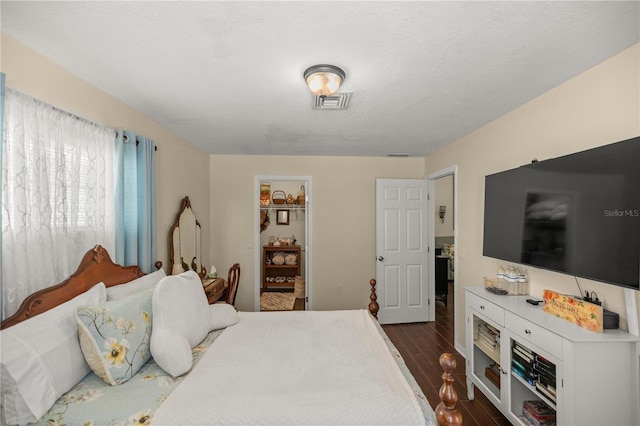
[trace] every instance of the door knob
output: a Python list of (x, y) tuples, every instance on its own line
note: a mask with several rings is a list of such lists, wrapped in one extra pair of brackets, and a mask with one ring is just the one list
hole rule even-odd
[(378, 259), (379, 261), (383, 261), (384, 259), (384, 257), (383, 256), (379, 256)]

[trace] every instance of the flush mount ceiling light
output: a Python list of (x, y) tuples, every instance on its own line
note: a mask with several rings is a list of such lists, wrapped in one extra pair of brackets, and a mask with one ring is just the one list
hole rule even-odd
[(304, 78), (312, 93), (317, 96), (329, 96), (337, 92), (345, 77), (345, 72), (337, 66), (325, 64), (310, 66), (304, 73)]

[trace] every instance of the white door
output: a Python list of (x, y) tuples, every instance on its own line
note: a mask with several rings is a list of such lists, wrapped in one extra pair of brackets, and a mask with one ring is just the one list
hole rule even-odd
[(378, 317), (380, 324), (416, 322), (424, 322), (429, 320), (429, 288), (428, 223), (429, 206), (428, 195), (428, 181), (408, 179), (376, 179), (376, 252), (377, 262), (376, 273), (378, 302), (380, 306)]

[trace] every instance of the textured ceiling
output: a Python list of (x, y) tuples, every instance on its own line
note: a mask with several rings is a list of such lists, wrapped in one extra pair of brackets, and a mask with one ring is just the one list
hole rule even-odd
[[(640, 2), (587, 1), (477, 2), (386, 1), (364, 2), (260, 1), (80, 2), (13, 2), (1, 1), (1, 30), (208, 152), (213, 154), (326, 155), (384, 156), (391, 152), (425, 156), (640, 41)], [(301, 75), (310, 64), (329, 63), (342, 67), (348, 75), (341, 90), (354, 92), (347, 111), (312, 110), (312, 98)]]

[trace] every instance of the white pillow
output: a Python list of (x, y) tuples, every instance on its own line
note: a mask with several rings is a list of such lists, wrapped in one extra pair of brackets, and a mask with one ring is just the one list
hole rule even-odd
[(158, 330), (154, 329), (152, 333), (150, 348), (155, 362), (169, 374), (173, 377), (177, 377), (187, 372), (191, 369), (193, 360), (192, 353), (192, 349), (186, 337), (175, 329), (169, 328), (163, 328)]
[(80, 347), (74, 313), (76, 306), (106, 302), (106, 289), (104, 283), (98, 283), (86, 292), (48, 311), (0, 331), (1, 351), (0, 361), (3, 382), (0, 394), (7, 424), (22, 424), (36, 422), (48, 411), (58, 398), (68, 391), (90, 372)]
[(160, 280), (166, 276), (165, 272), (162, 268), (156, 271), (133, 280), (127, 283), (117, 285), (109, 287), (106, 289), (108, 301), (122, 299), (138, 292), (155, 287)]
[[(29, 409), (24, 400), (20, 395), (16, 383), (7, 371), (7, 370), (3, 363), (0, 367), (0, 382), (2, 386), (2, 401), (0, 401), (0, 410), (2, 417), (0, 424), (5, 425), (8, 419), (24, 419), (21, 423), (29, 423), (33, 417)], [(10, 397), (4, 398), (5, 393), (7, 395), (17, 395), (14, 397)]]
[[(173, 328), (153, 328), (150, 349), (157, 364), (173, 377), (179, 376), (191, 370), (193, 357), (190, 344), (185, 336)], [(214, 304), (209, 306), (210, 325), (209, 328), (213, 330), (224, 328), (236, 324), (239, 320), (238, 313), (232, 305), (224, 304)]]
[(209, 325), (208, 301), (204, 291), (200, 277), (193, 271), (188, 271), (178, 275), (173, 275), (163, 278), (157, 285), (153, 293), (152, 303), (153, 317), (153, 328), (172, 328), (186, 337), (190, 347), (194, 347), (204, 339), (210, 330)]
[[(153, 309), (153, 323), (150, 350), (155, 361), (165, 371), (175, 377), (189, 371), (192, 365), (192, 354), (190, 349), (194, 347), (203, 340), (212, 328), (212, 318), (210, 308), (199, 276), (193, 271), (188, 271), (182, 274), (169, 276), (162, 279), (155, 288), (152, 301)], [(225, 323), (224, 313), (227, 309), (219, 308), (222, 315), (218, 315), (220, 324)]]
[(228, 327), (236, 324), (239, 320), (239, 316), (235, 308), (231, 305), (224, 303), (217, 303), (209, 306), (210, 320), (210, 329), (215, 330)]

